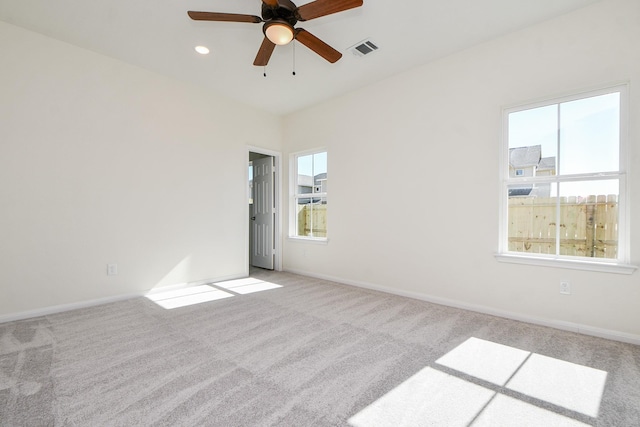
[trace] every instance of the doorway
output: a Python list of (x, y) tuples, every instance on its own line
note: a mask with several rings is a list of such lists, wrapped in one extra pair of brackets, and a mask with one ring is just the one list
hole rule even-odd
[(258, 268), (270, 270), (281, 270), (280, 227), (280, 163), (280, 154), (266, 150), (250, 147), (248, 151), (248, 256), (248, 269)]

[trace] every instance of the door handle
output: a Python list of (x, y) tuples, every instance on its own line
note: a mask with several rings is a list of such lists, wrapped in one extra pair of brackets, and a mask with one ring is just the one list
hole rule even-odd
[(251, 219), (251, 220), (255, 221), (256, 220), (256, 216), (252, 216)]

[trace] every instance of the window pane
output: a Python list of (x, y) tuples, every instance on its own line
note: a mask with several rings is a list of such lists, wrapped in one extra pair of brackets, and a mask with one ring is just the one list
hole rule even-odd
[(316, 175), (324, 173), (325, 175), (327, 172), (327, 153), (325, 152), (320, 152), (322, 153), (317, 153), (313, 155), (313, 159), (314, 173)]
[(617, 259), (618, 233), (618, 204), (619, 184), (618, 180), (604, 180), (602, 181), (588, 181), (560, 183), (561, 204), (560, 237), (560, 255)]
[(557, 200), (555, 189), (548, 185), (543, 187), (538, 185), (508, 185), (508, 251), (548, 254), (556, 254), (556, 224)]
[(557, 154), (558, 118), (558, 105), (553, 105), (510, 113), (508, 117), (509, 165), (509, 177), (526, 177), (546, 175), (555, 175)]
[(314, 193), (327, 193), (327, 154), (328, 153), (324, 152), (313, 154), (314, 187)]
[(561, 130), (560, 135), (560, 157), (559, 174), (591, 173), (619, 170), (619, 135), (620, 93), (612, 93), (564, 103), (560, 105)]
[(299, 236), (310, 236), (310, 223), (308, 227), (307, 223), (311, 221), (310, 213), (310, 208), (307, 207), (311, 204), (311, 198), (297, 198), (296, 208), (297, 234)]
[(326, 223), (327, 207), (326, 198), (301, 198), (297, 200), (297, 228), (298, 236), (318, 237), (326, 237), (327, 233)]
[(313, 199), (316, 201), (311, 205), (312, 211), (312, 218), (311, 235), (314, 237), (327, 237), (327, 205), (325, 197), (320, 199)]
[(313, 189), (313, 155), (309, 155), (305, 156), (301, 156), (297, 158), (297, 194), (303, 194), (312, 193)]

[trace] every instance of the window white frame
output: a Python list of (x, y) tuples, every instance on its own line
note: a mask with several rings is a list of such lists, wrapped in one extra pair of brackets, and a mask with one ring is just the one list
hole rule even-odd
[(327, 148), (320, 148), (292, 153), (290, 155), (289, 169), (290, 173), (290, 187), (289, 192), (290, 196), (289, 211), (289, 238), (291, 239), (311, 242), (316, 243), (328, 243), (328, 229), (326, 237), (322, 237), (298, 235), (298, 218), (297, 211), (298, 199), (303, 198), (321, 198), (328, 201), (328, 191), (320, 192), (315, 192), (315, 181), (312, 193), (298, 193), (298, 158), (321, 153), (326, 153), (327, 157), (327, 176), (328, 178), (329, 160), (328, 161), (329, 154)]
[[(630, 259), (628, 190), (626, 177), (628, 168), (628, 84), (624, 83), (566, 95), (504, 108), (502, 112), (502, 132), (500, 166), (500, 186), (499, 249), (495, 259), (502, 262), (518, 263), (586, 270), (631, 274), (638, 268), (629, 264)], [(611, 259), (516, 252), (508, 251), (508, 186), (515, 184), (544, 184), (588, 180), (612, 179), (619, 179), (618, 259)], [(582, 174), (524, 177), (509, 177), (509, 155), (508, 120), (511, 113), (603, 95), (611, 93), (620, 93), (620, 122), (619, 169), (615, 171)]]

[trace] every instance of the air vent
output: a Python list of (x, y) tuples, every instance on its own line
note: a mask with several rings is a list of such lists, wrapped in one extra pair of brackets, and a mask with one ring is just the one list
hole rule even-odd
[(377, 44), (370, 39), (366, 39), (351, 47), (347, 49), (356, 56), (361, 57), (373, 53), (379, 49)]

